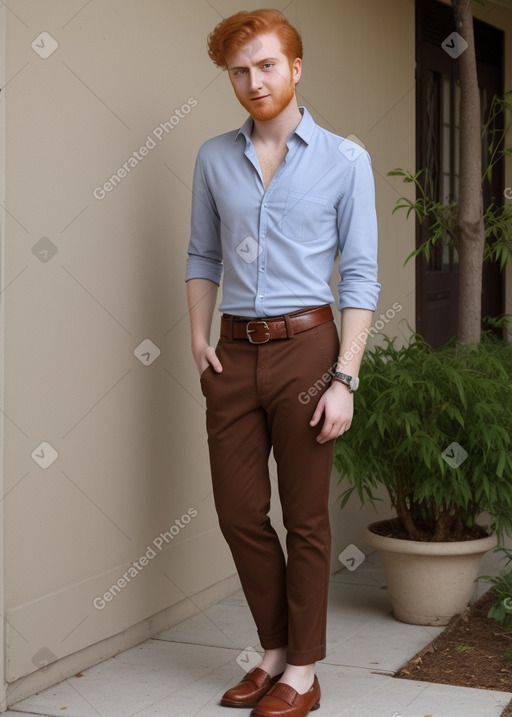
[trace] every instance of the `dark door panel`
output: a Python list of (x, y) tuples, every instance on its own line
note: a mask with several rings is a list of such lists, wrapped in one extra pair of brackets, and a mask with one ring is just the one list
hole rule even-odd
[[(446, 204), (457, 200), (459, 185), (458, 169), (459, 101), (458, 62), (444, 51), (440, 44), (455, 30), (452, 7), (433, 0), (416, 0), (416, 44), (417, 66), (416, 100), (417, 116), (417, 169), (428, 168), (431, 196)], [(417, 330), (436, 349), (456, 334), (458, 309), (458, 257), (454, 247), (440, 246), (433, 251), (428, 262), (421, 255), (416, 260), (417, 300), (416, 305)], [(482, 117), (486, 116), (493, 96), (502, 92), (503, 32), (475, 19), (474, 27), (478, 72), (482, 106)], [(482, 316), (498, 316), (503, 310), (503, 281), (498, 265), (485, 263), (482, 298)], [(503, 182), (501, 172), (495, 171), (492, 187), (485, 187), (484, 202), (488, 203), (493, 196), (501, 203)], [(427, 238), (428, 228), (417, 226), (417, 246)], [(483, 154), (482, 163), (486, 167), (486, 158)]]

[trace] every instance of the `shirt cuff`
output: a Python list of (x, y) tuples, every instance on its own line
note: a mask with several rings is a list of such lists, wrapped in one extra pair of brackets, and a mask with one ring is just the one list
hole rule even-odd
[(221, 280), (222, 272), (222, 264), (217, 260), (195, 255), (189, 255), (186, 267), (185, 281), (196, 278), (207, 279), (214, 282), (219, 285)]
[(381, 284), (377, 282), (369, 282), (345, 281), (338, 285), (338, 294), (339, 298), (338, 305), (339, 310), (346, 308), (355, 308), (366, 309), (372, 311), (376, 310), (380, 292)]

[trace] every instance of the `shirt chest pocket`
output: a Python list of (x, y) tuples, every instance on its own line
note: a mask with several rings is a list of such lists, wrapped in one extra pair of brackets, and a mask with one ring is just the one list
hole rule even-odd
[(302, 242), (312, 241), (332, 231), (336, 214), (327, 197), (293, 190), (289, 190), (286, 200), (281, 226), (282, 233), (287, 237)]

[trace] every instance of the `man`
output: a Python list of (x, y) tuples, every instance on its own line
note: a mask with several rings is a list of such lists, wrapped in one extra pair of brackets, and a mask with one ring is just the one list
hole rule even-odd
[[(193, 354), (207, 406), (207, 427), (214, 499), (221, 531), (229, 544), (264, 652), (261, 663), (222, 696), (221, 705), (253, 708), (253, 717), (301, 717), (319, 706), (320, 692), (314, 664), (326, 656), (326, 619), (330, 561), (328, 499), (334, 439), (349, 429), (353, 414), (353, 394), (367, 333), (380, 289), (376, 279), (376, 224), (373, 180), (369, 156), (360, 147), (317, 126), (306, 109), (298, 106), (295, 90), (302, 68), (302, 41), (296, 29), (276, 9), (238, 13), (222, 21), (209, 37), (209, 56), (220, 67), (226, 69), (238, 100), (251, 115), (240, 129), (208, 140), (199, 150), (194, 177), (191, 236), (186, 274)], [(269, 454), (272, 447), (277, 466), (279, 491), (286, 531), (287, 560), (267, 514), (270, 506)], [(340, 276), (338, 306), (341, 310), (341, 347), (330, 304), (334, 300), (328, 284), (338, 249)], [(215, 349), (210, 344), (210, 328), (223, 272), (221, 335)], [(316, 406), (298, 398), (315, 396)]]

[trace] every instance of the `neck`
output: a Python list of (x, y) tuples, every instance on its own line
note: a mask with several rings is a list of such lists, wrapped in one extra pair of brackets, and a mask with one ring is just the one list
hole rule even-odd
[(298, 107), (296, 96), (294, 95), (292, 99), (285, 109), (276, 117), (267, 121), (253, 120), (254, 124), (251, 134), (251, 138), (266, 144), (278, 145), (282, 145), (286, 143), (289, 137), (296, 128), (302, 119), (302, 115)]

